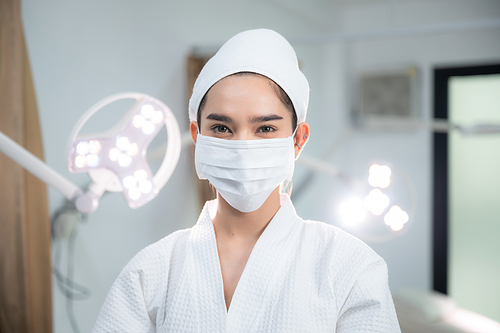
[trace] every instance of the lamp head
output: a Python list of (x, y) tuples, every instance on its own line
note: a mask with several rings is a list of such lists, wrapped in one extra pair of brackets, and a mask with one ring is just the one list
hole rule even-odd
[[(90, 192), (88, 196), (98, 200), (105, 191), (116, 192), (122, 192), (130, 208), (139, 208), (154, 198), (165, 184), (175, 168), (179, 158), (181, 147), (180, 131), (175, 117), (169, 108), (162, 102), (150, 96), (137, 93), (122, 93), (106, 98), (87, 111), (75, 128), (70, 143), (68, 158), (68, 167), (71, 172), (76, 173), (87, 172), (94, 183), (88, 188)], [(85, 123), (92, 115), (105, 106), (117, 100), (134, 98), (136, 101), (115, 127), (106, 132), (85, 136), (77, 136)], [(164, 160), (157, 173), (153, 175), (146, 158), (147, 147), (163, 126), (167, 126), (168, 142)], [(90, 209), (95, 210), (95, 202)]]

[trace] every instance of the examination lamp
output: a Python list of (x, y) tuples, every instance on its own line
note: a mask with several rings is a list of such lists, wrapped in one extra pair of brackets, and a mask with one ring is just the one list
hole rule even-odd
[[(416, 195), (415, 190), (411, 181), (401, 170), (383, 163), (372, 163), (368, 169), (367, 183), (361, 182), (356, 184), (358, 195), (363, 193), (363, 196), (356, 196), (348, 198), (339, 205), (339, 215), (346, 227), (351, 228), (352, 233), (363, 239), (378, 242), (388, 240), (395, 236), (400, 234), (407, 229), (416, 211)], [(394, 193), (392, 178), (395, 174), (399, 175), (399, 185), (404, 185), (409, 194), (409, 213), (398, 205), (392, 202), (390, 192)]]
[[(367, 184), (363, 181), (362, 183), (354, 182), (351, 176), (351, 185), (361, 185), (355, 187), (357, 196), (347, 197), (338, 207), (338, 212), (341, 220), (350, 232), (363, 239), (377, 242), (389, 240), (394, 236), (400, 235), (408, 229), (416, 213), (417, 194), (412, 181), (407, 177), (405, 173), (394, 166), (390, 166), (383, 163), (373, 163), (368, 170)], [(427, 128), (432, 130), (436, 133), (447, 133), (455, 131), (465, 136), (480, 135), (500, 134), (500, 124), (489, 124), (485, 123), (467, 126), (451, 123), (443, 119), (436, 119), (428, 122), (393, 120), (389, 120), (382, 125), (370, 124), (365, 127), (393, 128), (398, 129)], [(394, 192), (392, 178), (395, 173), (401, 180), (400, 184), (404, 186), (409, 198), (409, 203), (398, 205), (393, 203), (392, 196), (387, 192)], [(319, 164), (315, 161), (307, 161), (308, 166), (313, 167), (317, 170), (338, 177), (343, 175), (340, 171), (324, 163)], [(398, 202), (402, 199), (398, 196)]]
[[(83, 213), (91, 213), (97, 209), (99, 200), (105, 191), (122, 192), (130, 208), (139, 208), (154, 198), (172, 175), (179, 159), (181, 148), (181, 138), (179, 126), (171, 110), (161, 101), (145, 94), (137, 93), (120, 93), (105, 98), (86, 111), (75, 127), (70, 138), (68, 157), (68, 169), (74, 173), (87, 172), (93, 181), (85, 192), (12, 140), (0, 132), (0, 150), (34, 175), (63, 194), (69, 200), (74, 201), (77, 209)], [(84, 125), (95, 113), (111, 103), (124, 99), (132, 99), (136, 101), (115, 127), (108, 131), (91, 135), (79, 136), (79, 132)], [(153, 175), (146, 158), (147, 147), (164, 125), (168, 133), (167, 146), (163, 160), (157, 172)]]

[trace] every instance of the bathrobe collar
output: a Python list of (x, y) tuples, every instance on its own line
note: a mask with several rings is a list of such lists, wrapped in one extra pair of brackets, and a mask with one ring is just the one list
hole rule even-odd
[(265, 300), (269, 283), (276, 277), (275, 270), (279, 263), (286, 254), (293, 234), (297, 234), (300, 225), (300, 221), (288, 196), (282, 194), (282, 206), (270, 222), (256, 243), (246, 264), (235, 291), (228, 311), (226, 311), (222, 276), (218, 254), (215, 234), (210, 214), (217, 205), (217, 199), (206, 203), (195, 226), (192, 230), (188, 258), (189, 265), (192, 274), (188, 275), (189, 279), (193, 279), (192, 283), (195, 301), (195, 306), (199, 323), (210, 323), (224, 331), (236, 331), (241, 332), (250, 331), (261, 310), (261, 304)]

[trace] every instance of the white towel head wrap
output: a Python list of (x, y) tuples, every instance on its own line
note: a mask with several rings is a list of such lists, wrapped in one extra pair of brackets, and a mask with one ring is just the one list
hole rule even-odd
[(189, 103), (189, 121), (196, 121), (200, 102), (208, 90), (217, 82), (227, 76), (240, 72), (254, 72), (265, 76), (272, 80), (284, 90), (291, 100), (297, 115), (298, 123), (305, 121), (309, 98), (309, 88), (308, 81), (299, 68), (295, 51), (286, 39), (275, 31), (267, 29), (258, 29), (241, 32), (226, 42), (213, 57), (209, 60), (200, 73), (195, 83)]

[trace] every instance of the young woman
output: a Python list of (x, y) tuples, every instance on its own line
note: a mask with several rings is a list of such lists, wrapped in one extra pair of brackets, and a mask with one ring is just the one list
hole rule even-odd
[(387, 282), (387, 269), (384, 261), (363, 243), (335, 227), (323, 223), (303, 220), (297, 216), (289, 197), (280, 193), (280, 184), (291, 180), (295, 161), (308, 140), (310, 128), (305, 121), (309, 91), (307, 80), (299, 70), (294, 50), (282, 36), (271, 30), (261, 29), (243, 32), (231, 38), (205, 66), (196, 82), (189, 106), (191, 135), (195, 144), (195, 166), (199, 177), (210, 181), (217, 191), (217, 199), (206, 203), (195, 226), (172, 234), (141, 251), (123, 270), (110, 291), (93, 332), (400, 332)]

